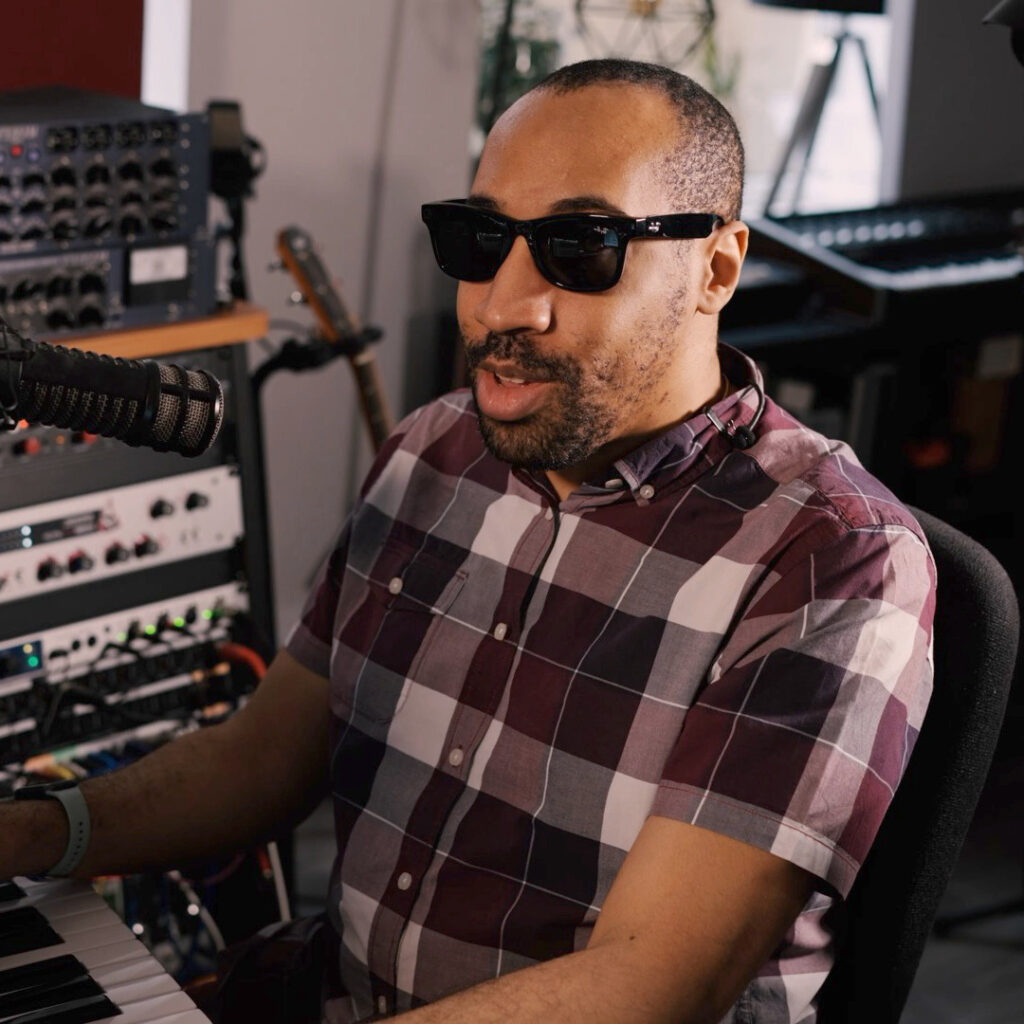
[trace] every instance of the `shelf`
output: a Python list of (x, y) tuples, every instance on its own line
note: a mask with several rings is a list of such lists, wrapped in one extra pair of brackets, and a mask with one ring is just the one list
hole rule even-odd
[(151, 358), (184, 351), (245, 342), (267, 336), (270, 315), (264, 308), (240, 302), (229, 310), (204, 318), (163, 324), (151, 327), (108, 331), (50, 339), (51, 343), (124, 358)]

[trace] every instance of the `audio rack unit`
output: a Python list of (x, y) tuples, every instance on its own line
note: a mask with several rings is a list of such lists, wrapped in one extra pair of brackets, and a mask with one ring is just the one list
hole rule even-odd
[(148, 567), (233, 548), (243, 533), (241, 490), (237, 474), (230, 467), (220, 467), (0, 513), (0, 605), (71, 586), (108, 579)]
[(131, 327), (208, 314), (215, 309), (215, 258), (207, 224), (210, 146), (206, 114), (181, 114), (122, 98), (61, 86), (0, 93), (0, 311), (17, 328), (38, 336), (113, 327)]
[[(91, 775), (124, 767), (186, 732), (218, 725), (246, 703), (274, 650), (262, 466), (245, 345), (237, 344), (165, 354), (165, 335), (181, 337), (183, 346), (210, 334), (211, 321), (152, 332), (162, 360), (213, 374), (224, 387), (224, 423), (213, 445), (194, 458), (161, 453), (75, 430), (22, 425), (0, 433), (0, 795), (9, 795), (24, 779)], [(264, 852), (259, 850), (197, 865), (202, 894), (186, 908), (167, 900), (167, 875), (148, 873), (123, 879), (130, 925), (180, 982), (211, 968), (213, 952), (202, 928), (189, 930), (193, 905), (202, 900), (206, 914), (229, 942), (251, 933), (271, 920)], [(19, 274), (55, 272), (80, 279), (116, 257), (132, 258), (128, 242), (100, 248), (0, 257), (0, 282), (5, 268), (17, 266)], [(213, 333), (227, 341), (250, 337), (251, 318), (224, 317)], [(187, 937), (188, 956), (167, 955), (165, 936)], [(76, 300), (84, 289), (73, 284), (69, 298)]]
[(245, 695), (251, 681), (232, 680), (221, 664), (220, 645), (230, 640), (232, 617), (248, 609), (248, 596), (239, 584), (228, 584), (167, 598), (115, 614), (85, 620), (0, 641), (0, 764), (7, 764), (71, 744), (113, 743), (119, 735), (141, 727), (146, 731), (171, 726), (200, 709)]

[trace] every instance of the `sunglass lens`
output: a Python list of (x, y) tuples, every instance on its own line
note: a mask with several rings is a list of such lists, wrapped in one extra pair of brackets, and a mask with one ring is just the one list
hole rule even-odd
[(544, 267), (553, 282), (571, 290), (586, 291), (600, 291), (611, 287), (618, 279), (621, 269), (620, 240), (618, 232), (613, 228), (589, 222), (558, 221), (540, 228), (537, 233), (538, 247)]
[(507, 253), (509, 233), (501, 223), (477, 211), (448, 207), (435, 212), (428, 222), (435, 255), (442, 271), (459, 280), (477, 282), (492, 279)]

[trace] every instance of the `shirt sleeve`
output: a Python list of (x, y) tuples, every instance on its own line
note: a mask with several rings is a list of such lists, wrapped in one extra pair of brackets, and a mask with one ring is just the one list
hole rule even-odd
[(926, 544), (906, 526), (881, 525), (851, 530), (767, 582), (758, 590), (713, 666), (707, 685), (686, 715), (681, 733), (666, 763), (652, 811), (748, 842), (794, 863), (823, 880), (823, 890), (847, 896), (912, 753), (931, 692), (935, 568)]
[(330, 675), (330, 659), (333, 641), (334, 625), (344, 571), (348, 558), (352, 532), (352, 525), (360, 504), (384, 471), (408, 430), (417, 420), (422, 410), (418, 408), (404, 418), (395, 428), (378, 451), (363, 483), (355, 507), (346, 522), (332, 551), (323, 564), (308, 595), (298, 620), (287, 635), (284, 646), (288, 653), (305, 667), (328, 679)]
[(335, 546), (321, 567), (316, 580), (307, 597), (300, 615), (287, 636), (285, 646), (286, 651), (305, 667), (325, 678), (329, 678), (333, 631), (342, 575), (347, 557), (351, 518), (345, 525)]

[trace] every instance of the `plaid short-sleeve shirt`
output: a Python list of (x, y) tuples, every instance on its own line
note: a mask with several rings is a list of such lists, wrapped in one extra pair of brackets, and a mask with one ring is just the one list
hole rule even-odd
[[(410, 415), (388, 441), (287, 645), (291, 655), (330, 680), (332, 786), (338, 847), (328, 910), (340, 938), (338, 965), (346, 993), (326, 1002), (325, 1019), (339, 1023), (406, 1010), (499, 975), (585, 947), (608, 890), (646, 818), (654, 813), (705, 827), (772, 852), (818, 876), (819, 889), (725, 1020), (768, 1022), (813, 1021), (815, 996), (830, 966), (834, 922), (912, 752), (930, 692), (934, 565), (917, 522), (844, 446), (808, 430), (768, 399), (751, 449), (739, 450), (701, 412), (617, 462), (609, 474), (560, 501), (542, 475), (513, 470), (483, 448), (470, 393), (457, 391)], [(713, 409), (724, 424), (749, 424), (756, 408), (755, 366), (724, 346), (719, 352), (737, 391)]]

